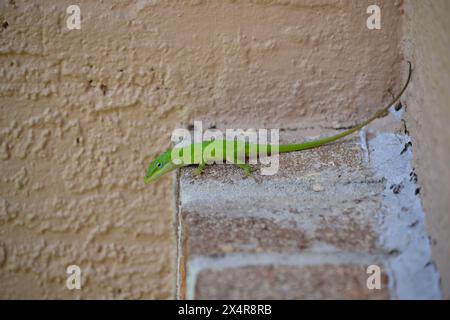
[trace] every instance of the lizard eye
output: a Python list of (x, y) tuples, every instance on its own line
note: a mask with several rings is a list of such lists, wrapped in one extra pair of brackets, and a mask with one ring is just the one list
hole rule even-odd
[(162, 163), (158, 163), (157, 166), (158, 168), (162, 168)]

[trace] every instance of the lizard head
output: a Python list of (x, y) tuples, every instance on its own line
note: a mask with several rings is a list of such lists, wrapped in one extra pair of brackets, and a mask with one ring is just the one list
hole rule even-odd
[(144, 182), (147, 184), (152, 182), (164, 174), (173, 171), (178, 167), (172, 163), (171, 158), (171, 150), (168, 150), (157, 157), (151, 162), (147, 170), (146, 177), (145, 175)]

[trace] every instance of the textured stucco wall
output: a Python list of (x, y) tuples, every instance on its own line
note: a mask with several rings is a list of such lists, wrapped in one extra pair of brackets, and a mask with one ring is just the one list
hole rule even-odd
[(410, 129), (413, 139), (414, 152), (416, 165), (422, 187), (422, 196), (430, 235), (432, 239), (434, 259), (441, 274), (443, 291), (446, 298), (450, 299), (450, 187), (450, 125), (450, 89), (450, 0), (410, 0), (405, 2), (404, 39), (405, 56), (413, 61), (415, 66), (414, 79), (407, 100)]
[[(1, 111), (0, 124), (0, 298), (169, 298), (174, 296), (175, 237), (173, 227), (172, 193), (170, 176), (148, 187), (142, 183), (145, 166), (152, 156), (169, 146), (170, 133), (176, 127), (189, 125), (194, 120), (205, 120), (207, 125), (234, 127), (290, 127), (309, 126), (313, 122), (331, 126), (348, 125), (368, 114), (389, 96), (387, 89), (396, 86), (400, 55), (399, 49), (401, 1), (376, 1), (382, 6), (383, 30), (369, 31), (366, 26), (368, 0), (238, 1), (18, 1), (0, 0), (0, 107)], [(84, 272), (82, 290), (70, 293), (65, 287), (65, 267), (70, 264), (78, 264)], [(71, 4), (81, 5), (81, 30), (68, 31), (66, 27), (66, 7)]]

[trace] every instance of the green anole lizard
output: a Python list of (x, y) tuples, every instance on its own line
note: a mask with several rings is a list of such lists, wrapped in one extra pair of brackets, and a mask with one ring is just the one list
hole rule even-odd
[[(164, 174), (182, 167), (196, 164), (198, 167), (195, 174), (201, 174), (207, 164), (217, 161), (220, 158), (238, 166), (244, 170), (246, 176), (251, 175), (252, 169), (249, 164), (237, 160), (238, 150), (245, 150), (245, 156), (248, 157), (251, 150), (256, 150), (256, 155), (261, 150), (266, 150), (269, 155), (273, 146), (269, 145), (252, 145), (248, 142), (243, 141), (219, 140), (217, 141), (206, 141), (195, 143), (176, 149), (170, 149), (156, 157), (149, 165), (144, 181), (146, 183), (152, 182)], [(282, 144), (278, 145), (278, 153), (287, 153), (301, 151), (316, 148), (334, 142), (347, 136), (361, 129), (377, 119), (384, 116), (388, 111), (401, 97), (405, 91), (411, 79), (412, 71), (412, 66), (409, 61), (409, 71), (407, 80), (404, 86), (400, 92), (387, 106), (375, 113), (372, 117), (348, 130), (332, 136), (299, 144)], [(219, 145), (223, 148), (223, 152), (216, 154), (205, 151), (207, 150), (211, 151), (211, 143)], [(174, 154), (181, 156), (187, 153), (190, 155), (180, 163), (172, 159)]]

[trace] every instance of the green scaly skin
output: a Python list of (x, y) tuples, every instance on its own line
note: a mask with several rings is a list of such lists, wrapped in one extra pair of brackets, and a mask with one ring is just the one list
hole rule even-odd
[[(176, 149), (170, 149), (160, 155), (150, 163), (144, 181), (146, 183), (152, 182), (167, 173), (182, 167), (192, 165), (199, 165), (195, 174), (201, 174), (205, 168), (206, 165), (218, 161), (231, 163), (236, 165), (244, 170), (246, 176), (251, 175), (252, 170), (250, 165), (246, 164), (244, 159), (237, 160), (237, 154), (244, 154), (243, 150), (248, 161), (250, 151), (259, 154), (260, 150), (270, 154), (273, 146), (269, 145), (251, 144), (241, 141), (219, 140), (217, 141), (206, 141), (195, 144), (191, 144), (185, 147)], [(375, 120), (386, 115), (390, 107), (397, 103), (407, 88), (411, 79), (412, 73), (412, 65), (409, 61), (409, 71), (408, 78), (404, 86), (400, 92), (391, 102), (369, 119), (344, 132), (328, 137), (299, 144), (282, 144), (278, 146), (278, 153), (285, 153), (296, 152), (315, 148), (335, 142), (360, 130)], [(189, 151), (191, 155), (190, 159), (186, 159), (180, 164), (174, 164), (172, 160), (172, 154), (174, 153), (181, 156)], [(222, 154), (215, 154), (210, 150), (222, 150)]]

